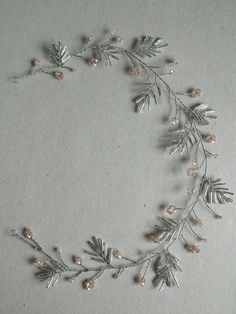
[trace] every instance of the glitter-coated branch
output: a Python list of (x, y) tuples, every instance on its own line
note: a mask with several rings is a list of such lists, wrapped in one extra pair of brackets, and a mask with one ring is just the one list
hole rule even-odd
[[(128, 74), (140, 80), (138, 92), (134, 99), (136, 110), (140, 113), (150, 108), (151, 104), (158, 104), (164, 97), (172, 110), (169, 120), (171, 128), (162, 140), (161, 145), (169, 150), (170, 155), (188, 155), (193, 161), (186, 171), (187, 175), (194, 178), (194, 185), (187, 190), (188, 199), (182, 207), (171, 205), (166, 206), (164, 216), (159, 218), (159, 222), (147, 236), (155, 245), (154, 249), (137, 258), (131, 258), (118, 249), (109, 246), (100, 238), (94, 237), (88, 242), (89, 250), (84, 250), (98, 266), (89, 267), (83, 257), (76, 255), (71, 258), (77, 267), (68, 266), (63, 260), (60, 249), (56, 249), (56, 258), (46, 253), (39, 243), (35, 240), (32, 232), (29, 228), (25, 228), (22, 236), (15, 230), (10, 230), (10, 235), (16, 237), (41, 254), (42, 258), (35, 258), (33, 263), (38, 269), (36, 275), (39, 280), (47, 281), (47, 287), (54, 286), (62, 275), (68, 282), (73, 282), (83, 274), (87, 273), (92, 275), (83, 281), (83, 287), (88, 290), (94, 289), (97, 279), (107, 271), (113, 271), (112, 276), (116, 279), (131, 267), (140, 269), (135, 282), (141, 286), (145, 286), (146, 274), (152, 264), (155, 275), (152, 283), (161, 289), (165, 285), (169, 287), (179, 286), (175, 272), (181, 270), (179, 260), (168, 250), (178, 241), (182, 241), (188, 252), (197, 253), (201, 250), (198, 245), (187, 240), (187, 236), (190, 231), (197, 241), (206, 241), (205, 237), (198, 233), (196, 226), (201, 226), (203, 222), (199, 215), (203, 207), (210, 211), (216, 219), (222, 217), (214, 211), (211, 205), (232, 202), (231, 193), (220, 178), (213, 179), (208, 176), (208, 159), (216, 156), (205, 147), (216, 142), (216, 135), (204, 132), (201, 128), (209, 124), (212, 119), (216, 119), (216, 114), (207, 104), (198, 102), (189, 105), (183, 100), (187, 97), (196, 98), (202, 97), (202, 91), (196, 88), (182, 92), (177, 92), (167, 83), (166, 76), (174, 73), (173, 67), (178, 64), (178, 60), (170, 58), (162, 65), (151, 65), (145, 60), (157, 56), (167, 44), (159, 37), (145, 36), (135, 41), (131, 49), (126, 49), (120, 46), (124, 39), (119, 35), (110, 32), (102, 40), (97, 42), (92, 35), (85, 37), (81, 50), (70, 51), (59, 41), (51, 44), (51, 51), (49, 58), (54, 65), (41, 66), (41, 62), (37, 59), (32, 59), (32, 68), (28, 73), (13, 78), (14, 82), (39, 74), (48, 74), (58, 80), (64, 80), (64, 70), (76, 71), (76, 67), (68, 65), (71, 61), (77, 59), (82, 60), (91, 66), (106, 65), (112, 65), (113, 61), (119, 61), (122, 55), (128, 63)], [(176, 212), (181, 214), (175, 218)]]

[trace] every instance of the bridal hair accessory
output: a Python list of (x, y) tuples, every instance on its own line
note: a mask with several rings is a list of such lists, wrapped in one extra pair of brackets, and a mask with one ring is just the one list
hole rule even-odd
[[(166, 45), (160, 37), (145, 36), (135, 40), (131, 49), (126, 49), (121, 46), (123, 39), (120, 35), (113, 32), (106, 34), (104, 39), (97, 42), (92, 34), (84, 38), (82, 48), (76, 51), (68, 50), (61, 41), (52, 42), (49, 57), (52, 64), (43, 66), (39, 59), (33, 59), (31, 63), (32, 67), (28, 73), (13, 78), (14, 82), (41, 74), (47, 74), (60, 81), (64, 79), (68, 71), (73, 72), (77, 69), (69, 64), (75, 59), (84, 60), (89, 66), (112, 65), (112, 61), (119, 61), (123, 55), (128, 65), (127, 73), (135, 78), (140, 89), (134, 99), (136, 110), (142, 112), (150, 108), (151, 103), (158, 104), (163, 98), (170, 107), (171, 114), (169, 120), (170, 126), (166, 135), (162, 138), (160, 146), (168, 149), (171, 155), (187, 156), (191, 161), (185, 175), (192, 178), (191, 184), (186, 191), (187, 201), (183, 201), (184, 205), (180, 206), (172, 204), (166, 206), (163, 213), (158, 222), (147, 235), (147, 240), (153, 241), (153, 249), (135, 258), (131, 258), (124, 251), (112, 246), (108, 246), (103, 239), (93, 236), (88, 243), (89, 250), (84, 250), (84, 256), (74, 255), (71, 261), (75, 266), (70, 266), (63, 260), (60, 249), (56, 247), (54, 255), (48, 254), (36, 240), (33, 231), (27, 227), (22, 230), (22, 234), (14, 230), (9, 231), (10, 235), (19, 239), (36, 251), (38, 256), (33, 259), (32, 263), (37, 269), (36, 276), (39, 280), (47, 282), (47, 287), (55, 286), (56, 282), (62, 277), (67, 281), (72, 283), (84, 274), (82, 285), (87, 290), (93, 289), (97, 284), (98, 279), (106, 272), (110, 271), (114, 279), (118, 279), (122, 274), (132, 268), (137, 268), (136, 284), (143, 287), (146, 283), (146, 274), (148, 270), (154, 271), (153, 285), (162, 289), (164, 285), (168, 287), (179, 286), (176, 276), (176, 272), (181, 271), (180, 260), (171, 253), (172, 246), (180, 241), (189, 253), (199, 253), (200, 249), (198, 242), (207, 242), (206, 238), (201, 235), (198, 230), (202, 225), (201, 212), (205, 208), (216, 218), (223, 218), (214, 209), (215, 204), (224, 204), (233, 201), (230, 197), (233, 193), (229, 192), (220, 178), (211, 178), (208, 174), (208, 159), (218, 156), (210, 151), (210, 146), (216, 142), (216, 136), (211, 133), (205, 132), (203, 127), (208, 126), (211, 120), (216, 118), (215, 112), (202, 102), (190, 103), (190, 98), (196, 99), (202, 96), (202, 92), (198, 87), (182, 92), (176, 91), (169, 84), (165, 78), (174, 73), (173, 68), (180, 62), (173, 58), (169, 58), (159, 64), (150, 64), (147, 60), (157, 56)], [(89, 266), (86, 261), (85, 254), (90, 256), (95, 266)], [(188, 239), (190, 233), (195, 239), (194, 243)]]

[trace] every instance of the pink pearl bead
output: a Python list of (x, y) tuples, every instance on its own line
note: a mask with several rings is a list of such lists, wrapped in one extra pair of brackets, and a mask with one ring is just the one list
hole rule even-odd
[(176, 212), (176, 207), (174, 205), (170, 205), (166, 208), (166, 212), (169, 214), (174, 214), (172, 213)]
[(138, 285), (143, 286), (145, 285), (145, 278), (141, 277), (138, 277), (137, 280), (136, 279)]
[(188, 188), (187, 191), (188, 194), (192, 194), (193, 193), (193, 189), (192, 188)]
[(83, 286), (85, 289), (90, 290), (94, 288), (95, 286), (95, 281), (91, 279), (88, 279), (84, 281)]
[(94, 66), (98, 66), (97, 65), (99, 61), (97, 58), (91, 58), (89, 61), (90, 65)]
[(58, 80), (63, 80), (64, 76), (63, 72), (59, 71), (55, 71), (57, 72), (53, 72), (53, 77)]
[(113, 250), (113, 252), (112, 253), (115, 258), (121, 259), (122, 257), (122, 252), (118, 250)]
[(122, 42), (123, 38), (122, 36), (118, 35), (114, 37), (113, 36), (113, 41), (116, 43), (118, 43)]
[(72, 258), (74, 263), (80, 265), (82, 261), (82, 258), (79, 256), (73, 256)]
[(202, 96), (202, 92), (198, 87), (197, 89), (193, 89), (189, 94), (189, 96), (193, 98), (200, 97)]
[(24, 238), (25, 237), (29, 239), (32, 239), (33, 238), (33, 234), (31, 230), (29, 228), (24, 228), (23, 231)]
[(173, 125), (177, 125), (179, 121), (178, 120), (176, 117), (172, 117), (170, 120), (170, 124)]
[(32, 66), (37, 67), (35, 66), (39, 66), (40, 62), (40, 60), (36, 59), (34, 59), (31, 61), (32, 65)]
[(216, 136), (213, 134), (208, 134), (203, 137), (203, 138), (205, 142), (210, 143), (215, 143), (216, 141)]
[(190, 176), (196, 176), (197, 172), (197, 169), (195, 168), (188, 168), (187, 171), (187, 175)]
[(194, 166), (197, 165), (197, 158), (193, 158), (192, 163)]
[(33, 261), (33, 265), (36, 267), (40, 267), (44, 264), (43, 263), (40, 259), (36, 259)]
[(194, 244), (188, 244), (185, 246), (188, 251), (192, 253), (199, 253), (200, 252), (200, 248)]

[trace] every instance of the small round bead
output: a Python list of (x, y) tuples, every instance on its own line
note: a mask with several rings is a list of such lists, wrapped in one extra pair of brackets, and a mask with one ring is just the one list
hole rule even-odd
[(82, 261), (82, 258), (79, 256), (73, 256), (72, 258), (74, 263), (80, 265)]
[(118, 43), (122, 42), (123, 38), (122, 36), (118, 35), (117, 35), (113, 37), (113, 41), (116, 43)]
[(84, 40), (85, 43), (88, 44), (92, 43), (94, 40), (94, 36), (92, 35), (88, 35)]
[(95, 286), (95, 281), (91, 279), (88, 279), (84, 281), (83, 286), (85, 289), (90, 290), (94, 288)]
[(190, 176), (196, 176), (197, 172), (197, 169), (195, 168), (188, 168), (187, 171), (187, 175)]
[(112, 277), (115, 279), (118, 279), (119, 276), (118, 273), (114, 273), (113, 275), (112, 273)]
[(130, 74), (136, 77), (139, 77), (142, 73), (143, 70), (138, 68), (139, 67), (134, 67), (130, 69)]
[(138, 277), (136, 280), (137, 284), (141, 286), (144, 286), (145, 284), (145, 278), (141, 277)]
[(65, 277), (65, 280), (69, 282), (69, 283), (73, 283), (75, 280), (75, 278), (71, 277), (67, 276), (69, 277)]
[(195, 224), (201, 227), (203, 224), (203, 223), (202, 219), (198, 218), (197, 217), (194, 221)]
[(174, 58), (171, 58), (167, 60), (167, 63), (170, 64), (175, 64), (175, 65), (179, 64), (179, 60), (178, 60)]
[(64, 76), (63, 72), (59, 71), (55, 71), (54, 73), (53, 71), (53, 77), (58, 80), (63, 80)]
[(35, 267), (41, 267), (43, 264), (43, 262), (39, 259), (34, 259), (33, 264)]
[(29, 239), (32, 239), (33, 237), (33, 231), (32, 233), (31, 229), (27, 228), (24, 228), (23, 231), (24, 238), (25, 237)]
[(193, 193), (193, 189), (192, 188), (189, 188), (188, 187), (187, 192), (189, 195)]
[(204, 141), (208, 143), (215, 143), (216, 141), (216, 136), (213, 134), (205, 134), (207, 135), (203, 136)]
[(189, 92), (189, 96), (193, 98), (200, 97), (202, 96), (202, 92), (198, 87), (197, 89), (193, 89)]
[(179, 122), (177, 118), (176, 117), (172, 117), (170, 120), (170, 124), (173, 125), (178, 125)]
[(193, 158), (192, 163), (194, 166), (197, 165), (197, 158)]
[(158, 243), (158, 234), (155, 232), (153, 232), (149, 234), (148, 233), (147, 237), (149, 240), (155, 243)]
[(122, 252), (118, 250), (114, 250), (112, 253), (115, 258), (121, 259), (123, 255), (122, 256)]
[(176, 212), (176, 207), (174, 205), (170, 205), (165, 209), (168, 214), (174, 214), (172, 213)]
[(97, 65), (99, 62), (100, 61), (96, 58), (92, 58), (88, 60), (88, 63), (93, 66), (97, 66)]
[(40, 62), (41, 61), (37, 59), (33, 59), (31, 62), (32, 66), (37, 67), (35, 66), (39, 66)]
[(194, 244), (188, 244), (185, 246), (188, 251), (192, 253), (199, 253), (200, 252), (200, 248)]

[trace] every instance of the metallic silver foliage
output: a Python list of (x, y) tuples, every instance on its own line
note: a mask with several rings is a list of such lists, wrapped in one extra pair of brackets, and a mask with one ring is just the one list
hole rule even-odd
[(227, 195), (231, 195), (235, 194), (231, 192), (230, 193), (228, 188), (224, 187), (226, 183), (221, 182), (220, 178), (215, 180), (205, 179), (202, 183), (200, 193), (204, 198), (207, 203), (212, 204), (222, 204), (234, 201)]
[(167, 46), (168, 45), (167, 43), (163, 43), (161, 38), (159, 37), (155, 38), (150, 36), (144, 36), (141, 38), (139, 38), (136, 42), (132, 51), (140, 57), (143, 58), (147, 56), (148, 57), (156, 56), (158, 54), (156, 53), (161, 53), (160, 49)]
[(174, 273), (174, 271), (182, 271), (181, 267), (180, 266), (180, 261), (173, 255), (168, 252), (170, 251), (164, 251), (157, 260), (154, 268), (156, 273), (156, 277), (153, 281), (153, 284), (161, 290), (162, 290), (164, 284), (168, 287), (172, 287), (176, 286), (179, 287), (179, 284), (176, 277)]
[(182, 155), (184, 155), (190, 152), (193, 147), (199, 142), (199, 138), (197, 134), (196, 133), (195, 129), (191, 128), (181, 128), (176, 130), (169, 133), (166, 137), (166, 143), (168, 147), (170, 155), (174, 155), (177, 151), (178, 152)]
[(178, 239), (182, 226), (183, 222), (178, 223), (178, 222), (170, 218), (166, 218), (162, 217), (160, 218), (161, 224), (162, 225), (155, 225), (157, 240), (157, 242), (161, 243), (162, 242), (168, 242), (169, 244), (174, 241)]
[(208, 119), (213, 118), (211, 119), (216, 119), (215, 111), (209, 108), (207, 104), (195, 104), (186, 109), (186, 115), (187, 115), (189, 119), (194, 120), (197, 124), (202, 125), (208, 125), (209, 123)]
[(68, 51), (66, 46), (62, 45), (62, 42), (60, 41), (56, 42), (58, 43), (52, 42), (51, 45), (51, 53), (49, 56), (52, 62), (59, 66), (60, 67), (64, 65), (71, 57), (69, 51)]
[(118, 55), (120, 54), (120, 50), (119, 50), (113, 45), (98, 45), (96, 48), (97, 52), (99, 56), (100, 60), (102, 60), (106, 66), (109, 65), (111, 66), (112, 64), (112, 59), (118, 61), (119, 61), (119, 59)]
[(92, 250), (92, 252), (85, 250), (86, 253), (93, 256), (94, 257), (90, 258), (98, 262), (107, 263), (109, 264), (112, 260), (112, 253), (113, 249), (112, 248), (108, 248), (106, 243), (100, 238), (96, 238), (94, 235), (92, 238), (92, 241), (88, 241), (88, 244)]
[(145, 109), (146, 107), (149, 111), (150, 107), (151, 99), (153, 99), (156, 105), (158, 102), (158, 97), (161, 97), (161, 90), (159, 86), (156, 82), (152, 83), (146, 83), (144, 88), (139, 91), (137, 96), (134, 99), (136, 106), (136, 111), (140, 113), (142, 113)]

